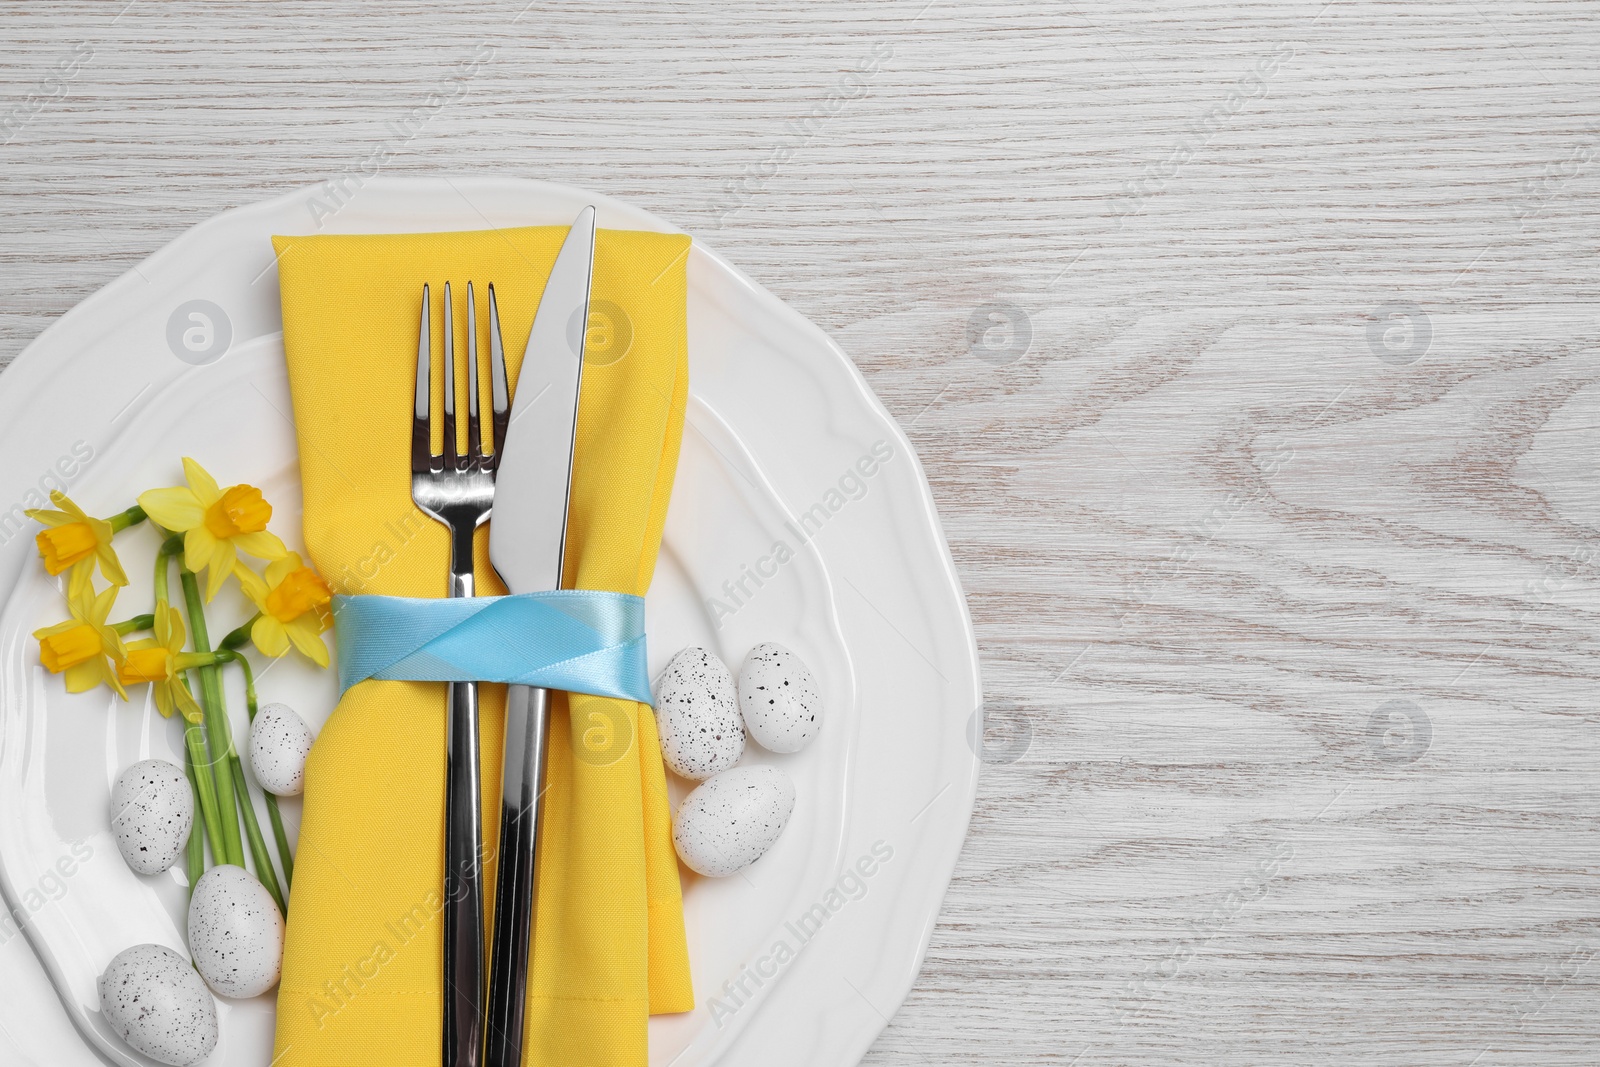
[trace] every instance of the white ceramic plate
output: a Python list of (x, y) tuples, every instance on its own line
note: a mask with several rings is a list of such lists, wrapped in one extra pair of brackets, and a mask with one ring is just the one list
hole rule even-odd
[[(697, 1009), (651, 1020), (652, 1064), (855, 1064), (913, 983), (967, 825), (979, 765), (968, 738), (980, 697), (975, 647), (961, 594), (916, 456), (845, 356), (816, 328), (698, 243), (689, 266), (691, 406), (660, 566), (647, 602), (652, 671), (686, 643), (713, 648), (736, 670), (753, 643), (775, 639), (800, 653), (819, 677), (828, 716), (820, 737), (802, 753), (773, 757), (752, 744), (744, 761), (779, 764), (795, 778), (799, 799), (792, 823), (770, 853), (740, 876), (714, 881), (683, 872)], [(0, 386), (0, 574), (0, 888), (78, 1032), (108, 1062), (146, 1064), (107, 1031), (94, 982), (113, 954), (147, 940), (182, 948), (182, 875), (136, 877), (122, 864), (109, 831), (109, 786), (123, 766), (150, 755), (180, 760), (177, 729), (142, 702), (115, 705), (102, 693), (71, 697), (39, 667), (29, 631), (64, 616), (57, 584), (43, 576), (20, 508), (55, 479), (95, 514), (122, 509), (135, 489), (176, 482), (176, 457), (193, 454), (225, 480), (260, 484), (278, 509), (273, 526), (294, 542), (299, 518), (298, 470), (282, 356), (276, 276), (268, 237), (316, 230), (312, 188), (225, 214), (195, 228), (62, 318), (16, 360)], [(640, 210), (564, 187), (507, 179), (382, 180), (369, 182), (322, 222), (322, 232), (401, 232), (567, 223), (585, 203), (597, 204), (602, 227), (673, 230)], [(222, 1003), (222, 1042), (207, 1064), (258, 1067), (271, 1061), (272, 996)], [(335, 700), (332, 678), (286, 659), (261, 678), (262, 700), (287, 700), (319, 726)], [(0, 1002), (0, 1035), (42, 1063), (92, 1062), (62, 1031), (11, 1016)], [(128, 612), (147, 602), (151, 538), (130, 534)], [(216, 331), (181, 344), (188, 302), (209, 301)]]

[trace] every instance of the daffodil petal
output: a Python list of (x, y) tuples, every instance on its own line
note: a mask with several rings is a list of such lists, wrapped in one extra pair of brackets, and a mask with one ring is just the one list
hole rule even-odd
[(41, 639), (61, 633), (81, 624), (80, 620), (74, 618), (33, 631), (31, 636), (35, 639)]
[(283, 624), (273, 617), (263, 615), (254, 622), (251, 629), (251, 638), (256, 647), (265, 655), (275, 658), (280, 657), (286, 653), (290, 646), (289, 637)]
[(51, 502), (57, 506), (61, 511), (71, 516), (78, 521), (94, 521), (87, 513), (60, 490), (52, 490), (50, 494)]
[(112, 628), (101, 623), (96, 628), (101, 638), (104, 652), (116, 663), (121, 663), (126, 660), (126, 647), (121, 636)]
[(104, 624), (112, 611), (119, 590), (114, 585), (100, 592), (93, 600), (89, 607), (86, 621), (97, 625)]
[(219, 540), (202, 524), (187, 531), (184, 536), (184, 567), (194, 573), (201, 572), (211, 558)]
[(91, 591), (92, 578), (94, 567), (94, 557), (90, 556), (73, 564), (68, 573), (68, 586), (67, 595), (69, 600), (75, 600), (87, 591)]
[(232, 574), (237, 557), (234, 545), (230, 539), (217, 539), (207, 565), (207, 580), (206, 601), (210, 602), (222, 588), (228, 577)]
[(164, 718), (172, 717), (174, 710), (170, 686), (163, 684), (153, 684), (152, 689), (152, 694), (158, 710)]
[(78, 521), (72, 516), (60, 511), (48, 509), (26, 509), (24, 514), (48, 527), (52, 528)]
[(138, 497), (139, 505), (156, 524), (170, 531), (185, 532), (203, 524), (205, 512), (205, 506), (191, 489), (180, 487), (149, 490)]
[(288, 548), (278, 536), (267, 531), (257, 532), (237, 535), (230, 539), (238, 548), (255, 557), (274, 561), (284, 559), (288, 554)]
[(69, 596), (69, 607), (73, 615), (87, 622), (92, 616), (95, 609), (96, 595), (91, 584), (80, 588), (75, 594)]
[(302, 560), (298, 553), (289, 552), (284, 556), (270, 563), (265, 571), (265, 580), (268, 587), (274, 587), (280, 584), (288, 575), (302, 566)]
[(126, 648), (133, 650), (139, 647), (161, 647), (180, 652), (187, 637), (182, 615), (177, 608), (168, 605), (165, 612), (156, 612), (153, 629), (153, 638), (129, 643)]
[(99, 563), (101, 574), (114, 586), (125, 586), (130, 583), (115, 552), (109, 544), (103, 544), (97, 548), (95, 556)]
[(176, 607), (169, 607), (164, 638), (159, 625), (156, 631), (162, 645), (175, 653), (182, 651), (187, 638), (185, 623), (181, 613)]
[(320, 667), (326, 668), (329, 663), (328, 650), (320, 635), (320, 627), (314, 614), (306, 613), (285, 626), (288, 638), (301, 653), (305, 655)]
[(234, 576), (238, 579), (241, 589), (259, 612), (265, 610), (265, 602), (269, 589), (263, 579), (247, 566), (240, 562), (236, 562), (234, 568)]
[(176, 700), (177, 708), (186, 720), (192, 723), (197, 723), (201, 721), (203, 714), (201, 707), (186, 687), (178, 682), (172, 682), (169, 687)]
[(64, 516), (67, 522), (88, 522), (95, 521), (78, 506), (58, 490), (52, 490), (50, 497), (51, 501), (57, 508), (56, 514)]
[(81, 693), (95, 688), (104, 676), (102, 664), (97, 660), (91, 660), (70, 667), (62, 674), (66, 691), (70, 693)]
[(208, 508), (220, 498), (222, 493), (218, 483), (209, 473), (192, 458), (184, 457), (182, 461), (189, 486), (204, 507)]

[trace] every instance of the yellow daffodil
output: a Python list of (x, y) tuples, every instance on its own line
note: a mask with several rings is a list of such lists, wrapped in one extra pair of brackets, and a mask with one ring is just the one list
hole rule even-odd
[(207, 571), (207, 601), (214, 597), (234, 568), (238, 550), (271, 562), (285, 558), (288, 550), (280, 539), (265, 529), (273, 511), (257, 487), (241, 484), (223, 489), (198, 463), (186, 457), (183, 461), (188, 486), (151, 490), (139, 496), (139, 504), (154, 522), (169, 530), (184, 533), (185, 565), (190, 572)]
[(278, 658), (286, 653), (291, 643), (302, 653), (322, 667), (329, 666), (329, 654), (321, 636), (331, 625), (331, 590), (327, 582), (310, 567), (305, 566), (297, 553), (289, 552), (285, 557), (269, 564), (263, 578), (242, 565), (235, 565), (241, 587), (260, 612), (251, 627), (251, 640), (263, 654)]
[(114, 586), (125, 586), (129, 582), (112, 547), (112, 540), (115, 529), (112, 522), (90, 516), (59, 490), (51, 491), (51, 502), (59, 509), (29, 509), (25, 514), (45, 525), (46, 529), (37, 534), (36, 541), (46, 569), (53, 576), (69, 569), (69, 599), (88, 585), (97, 562), (105, 579)]
[(107, 621), (119, 589), (112, 585), (97, 595), (87, 580), (68, 599), (71, 619), (33, 632), (33, 636), (40, 641), (40, 662), (51, 672), (64, 674), (65, 689), (73, 693), (84, 692), (103, 682), (126, 699), (126, 694), (118, 678), (117, 665), (123, 662), (126, 652), (120, 636)]
[(155, 616), (154, 637), (127, 643), (125, 659), (118, 670), (118, 680), (126, 686), (150, 682), (157, 707), (163, 716), (171, 717), (175, 709), (190, 723), (201, 722), (202, 710), (184, 683), (182, 671), (193, 665), (186, 660), (211, 661), (208, 655), (183, 652), (186, 632), (182, 616), (177, 609), (168, 605), (164, 612), (158, 611)]

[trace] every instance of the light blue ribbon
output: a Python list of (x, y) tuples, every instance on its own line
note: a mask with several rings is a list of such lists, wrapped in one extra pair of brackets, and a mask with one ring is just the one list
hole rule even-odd
[(565, 590), (497, 597), (409, 598), (368, 595), (335, 597), (334, 606), (341, 694), (362, 680), (477, 681), (513, 683), (652, 703), (646, 663), (643, 598), (632, 595), (600, 591)]

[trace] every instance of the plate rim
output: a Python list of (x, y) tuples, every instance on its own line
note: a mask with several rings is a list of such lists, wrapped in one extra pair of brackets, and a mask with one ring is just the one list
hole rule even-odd
[[(755, 305), (778, 315), (784, 326), (823, 348), (838, 368), (843, 368), (857, 398), (878, 419), (909, 460), (919, 506), (917, 524), (932, 534), (939, 564), (939, 598), (953, 600), (972, 685), (971, 697), (981, 724), (982, 673), (970, 611), (920, 457), (904, 430), (873, 391), (858, 367), (824, 330), (755, 281), (698, 236), (693, 234), (692, 255), (704, 257), (726, 278), (731, 279)], [(130, 290), (148, 282), (140, 268), (153, 272), (178, 256), (181, 247), (208, 230), (220, 230), (249, 216), (274, 213), (321, 190), (321, 184), (294, 186), (274, 195), (223, 210), (196, 222), (70, 308), (25, 346), (5, 370), (11, 388), (0, 390), (0, 419), (20, 420), (17, 412), (53, 369), (46, 350), (60, 344), (73, 344), (71, 333), (94, 324), (101, 309), (125, 298)], [(601, 217), (623, 215), (633, 227), (671, 233), (687, 232), (628, 202), (574, 186), (511, 175), (467, 175), (438, 172), (425, 176), (379, 175), (364, 184), (400, 196), (439, 190), (441, 181), (466, 199), (462, 189), (504, 189), (513, 185), (529, 194), (529, 214), (538, 214), (543, 202), (587, 198), (601, 208)], [(891, 1017), (909, 996), (922, 967), (970, 825), (982, 762), (975, 757), (952, 787), (963, 806), (958, 819), (948, 819), (942, 857), (925, 865), (939, 874), (938, 902), (924, 918), (912, 959), (895, 980)], [(884, 1020), (861, 1030), (847, 1045), (856, 1063), (889, 1024)], [(9, 601), (18, 583), (16, 569), (0, 574), (0, 605)], [(22, 926), (30, 952), (49, 970), (48, 957), (39, 948), (33, 923)], [(13, 911), (18, 910), (9, 875), (0, 870), (0, 896)], [(431, 232), (425, 229), (334, 229), (325, 232)], [(75, 1027), (80, 1022), (70, 1006), (62, 1004)], [(93, 1042), (85, 1040), (86, 1048), (104, 1058)], [(122, 327), (112, 324), (104, 332), (114, 332)], [(497, 228), (485, 217), (485, 228)]]

